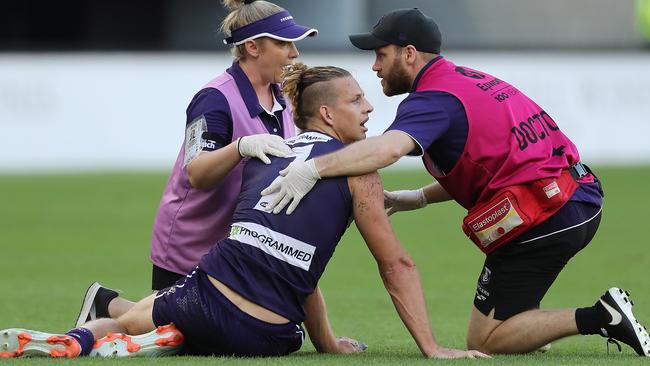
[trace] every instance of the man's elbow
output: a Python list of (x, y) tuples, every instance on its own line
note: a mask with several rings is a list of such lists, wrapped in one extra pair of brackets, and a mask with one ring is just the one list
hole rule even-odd
[(414, 139), (409, 135), (401, 131), (389, 131), (384, 134), (376, 138), (377, 143), (376, 146), (377, 149), (385, 160), (385, 163), (391, 164), (396, 162), (401, 158), (417, 148), (417, 145)]
[(383, 159), (383, 166), (387, 166), (392, 164), (396, 162), (404, 155), (401, 148), (397, 146), (392, 146), (389, 144), (385, 144), (380, 147), (380, 155)]
[(188, 177), (189, 182), (192, 187), (192, 188), (199, 189), (204, 189), (209, 188), (207, 183), (203, 175), (198, 173), (196, 168), (193, 169), (191, 163), (186, 168), (186, 173)]

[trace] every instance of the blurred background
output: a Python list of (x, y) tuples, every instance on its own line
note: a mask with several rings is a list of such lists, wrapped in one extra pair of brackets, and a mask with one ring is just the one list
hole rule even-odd
[[(195, 92), (232, 62), (217, 27), (227, 12), (217, 0), (69, 0), (63, 1), (3, 0), (0, 12), (0, 174), (133, 170), (167, 171), (172, 165), (183, 138), (186, 107)], [(584, 161), (600, 164), (644, 165), (650, 163), (650, 116), (650, 2), (646, 0), (550, 0), (541, 2), (533, 0), (421, 0), (403, 1), (381, 0), (279, 0), (275, 2), (291, 11), (298, 22), (320, 29), (318, 37), (299, 42), (300, 60), (311, 65), (333, 64), (352, 70), (376, 109), (371, 118), (370, 135), (380, 134), (390, 123), (402, 97), (386, 98), (381, 92), (378, 80), (370, 69), (374, 54), (353, 49), (346, 36), (351, 33), (369, 31), (383, 13), (401, 7), (418, 7), (437, 21), (443, 34), (443, 54), (456, 63), (478, 68), (514, 84), (539, 103), (578, 145)], [(418, 159), (405, 159), (401, 166), (418, 166)]]

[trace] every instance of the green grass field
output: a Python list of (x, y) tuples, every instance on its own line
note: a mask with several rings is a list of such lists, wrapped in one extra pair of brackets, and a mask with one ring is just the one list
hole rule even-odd
[[(126, 298), (138, 299), (148, 294), (151, 267), (148, 258), (149, 237), (152, 222), (167, 175), (163, 174), (95, 174), (51, 176), (0, 176), (0, 328), (21, 327), (63, 333), (75, 322), (82, 294), (90, 282), (97, 280), (111, 287), (121, 289)], [(498, 356), (491, 360), (430, 361), (424, 359), (394, 311), (392, 304), (381, 283), (373, 260), (356, 230), (353, 226), (341, 242), (321, 282), (335, 333), (363, 340), (370, 346), (364, 354), (352, 356), (327, 356), (316, 354), (309, 341), (297, 354), (282, 359), (190, 358), (184, 357), (150, 360), (79, 359), (54, 361), (47, 359), (0, 360), (0, 365), (35, 364), (126, 364), (130, 365), (257, 364), (271, 365), (374, 364), (422, 364), (426, 363), (535, 365), (540, 364), (601, 365), (649, 364), (650, 360), (639, 358), (626, 346), (620, 354), (612, 347), (607, 355), (604, 339), (597, 336), (572, 338), (555, 342), (549, 353), (524, 356)], [(597, 170), (605, 185), (606, 195), (603, 221), (594, 241), (568, 265), (542, 303), (545, 308), (590, 306), (610, 285), (629, 289), (636, 303), (635, 312), (642, 323), (650, 324), (650, 250), (644, 227), (649, 217), (645, 208), (650, 167), (638, 168), (602, 168)], [(464, 348), (467, 323), (477, 278), (481, 269), (483, 256), (463, 235), (458, 227), (463, 211), (450, 202), (411, 213), (398, 213), (391, 218), (398, 237), (418, 264), (435, 333), (439, 342), (446, 346)], [(416, 171), (383, 173), (387, 189), (414, 188), (430, 181), (426, 174)]]

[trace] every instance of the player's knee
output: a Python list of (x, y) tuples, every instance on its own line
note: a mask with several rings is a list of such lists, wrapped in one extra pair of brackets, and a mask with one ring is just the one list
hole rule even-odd
[(128, 311), (124, 314), (118, 317), (116, 320), (125, 330), (126, 335), (127, 334), (134, 334), (133, 331), (134, 331), (136, 327), (135, 323), (136, 323), (137, 318), (132, 310), (131, 310), (129, 311)]
[(126, 333), (130, 335), (137, 335), (147, 333), (156, 328), (150, 316), (148, 316), (145, 314), (141, 314), (127, 313), (118, 319), (118, 322), (126, 329)]
[(126, 328), (128, 334), (134, 335), (146, 333), (154, 329), (155, 328), (152, 317), (153, 301), (153, 297), (151, 296), (142, 300), (117, 319), (117, 320), (122, 326)]
[(496, 328), (486, 327), (487, 326), (482, 327), (477, 324), (471, 324), (466, 338), (467, 348), (470, 350), (477, 350), (484, 353), (493, 353), (493, 348), (490, 344), (490, 337), (495, 329)]

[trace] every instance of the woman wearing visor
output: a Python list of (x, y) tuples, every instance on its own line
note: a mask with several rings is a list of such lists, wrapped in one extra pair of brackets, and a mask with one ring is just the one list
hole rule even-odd
[[(243, 158), (256, 157), (269, 164), (267, 154), (282, 157), (291, 152), (282, 140), (296, 135), (290, 105), (285, 101), (280, 88), (281, 76), (284, 67), (293, 63), (299, 54), (294, 42), (317, 34), (317, 30), (297, 24), (289, 12), (271, 2), (243, 0), (223, 0), (224, 5), (231, 11), (221, 24), (221, 30), (227, 37), (223, 42), (232, 45), (233, 62), (230, 68), (206, 84), (195, 94), (186, 111), (185, 137), (176, 161), (163, 193), (154, 222), (150, 250), (150, 257), (153, 265), (152, 278), (152, 290), (159, 290), (170, 286), (195, 268), (201, 258), (216, 241), (226, 236), (241, 186)], [(76, 326), (101, 317), (119, 317), (135, 304), (119, 296), (117, 292), (93, 282), (86, 292)]]
[(226, 235), (234, 209), (242, 178), (242, 158), (256, 157), (268, 163), (267, 154), (283, 156), (291, 152), (282, 141), (296, 134), (290, 108), (285, 101), (279, 86), (284, 66), (291, 65), (299, 54), (294, 42), (317, 34), (317, 30), (296, 24), (289, 12), (271, 2), (227, 0), (223, 2), (231, 11), (222, 24), (222, 31), (228, 36), (223, 42), (233, 45), (232, 51), (235, 59), (230, 68), (203, 86), (191, 101), (187, 110), (185, 139), (166, 187), (155, 219), (151, 244), (151, 259), (153, 263), (152, 289), (158, 290), (169, 286), (194, 268), (212, 244)]

